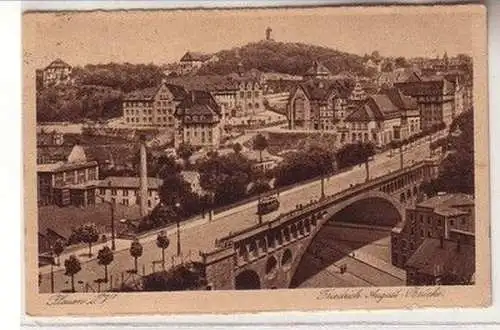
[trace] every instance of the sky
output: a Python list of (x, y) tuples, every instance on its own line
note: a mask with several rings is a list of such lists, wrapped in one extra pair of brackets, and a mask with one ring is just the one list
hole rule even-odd
[(238, 11), (222, 10), (198, 11), (136, 11), (69, 13), (26, 13), (23, 18), (23, 48), (29, 64), (39, 68), (46, 66), (55, 58), (60, 58), (74, 66), (79, 65), (114, 62), (145, 63), (163, 64), (177, 61), (187, 51), (215, 52), (264, 39), (267, 26), (273, 28), (272, 36), (276, 41), (305, 43), (323, 46), (361, 55), (377, 50), (384, 56), (402, 56), (409, 57), (422, 56), (435, 57), (447, 52), (450, 57), (460, 52), (470, 54), (474, 43), (473, 32), (476, 20), (470, 18), (475, 14), (465, 7), (454, 10), (450, 8), (438, 11), (428, 7), (420, 11), (415, 8), (387, 7), (367, 9), (353, 8), (321, 8), (274, 10), (242, 10)]

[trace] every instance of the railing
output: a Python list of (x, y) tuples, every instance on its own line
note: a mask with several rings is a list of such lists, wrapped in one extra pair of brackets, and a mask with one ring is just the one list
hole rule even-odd
[(350, 188), (327, 197), (325, 199), (310, 203), (298, 209), (296, 209), (280, 215), (276, 218), (268, 222), (256, 225), (234, 233), (231, 233), (217, 242), (221, 247), (230, 245), (227, 241), (233, 241), (236, 237), (241, 236), (255, 230), (261, 231), (271, 227), (275, 224), (285, 223), (296, 218), (323, 208), (334, 202), (348, 198), (354, 195), (370, 189), (374, 186), (377, 186), (405, 174), (410, 173), (420, 168), (433, 165), (435, 162), (428, 160), (424, 160), (404, 169), (396, 171), (374, 179), (364, 183), (358, 184)]

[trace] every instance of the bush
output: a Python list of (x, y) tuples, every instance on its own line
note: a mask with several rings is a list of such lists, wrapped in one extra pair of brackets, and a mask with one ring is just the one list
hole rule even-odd
[(207, 284), (205, 277), (204, 268), (202, 264), (193, 262), (182, 265), (179, 265), (166, 271), (158, 272), (145, 276), (143, 281), (144, 291), (173, 291), (196, 290), (204, 289)]

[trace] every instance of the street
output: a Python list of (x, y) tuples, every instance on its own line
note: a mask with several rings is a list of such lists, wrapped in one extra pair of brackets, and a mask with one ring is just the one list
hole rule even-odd
[[(181, 224), (181, 242), (182, 254), (187, 258), (198, 258), (198, 252), (212, 250), (216, 238), (221, 238), (229, 233), (241, 230), (257, 223), (256, 207), (257, 203), (255, 201), (219, 214), (209, 223), (207, 219), (201, 219), (195, 223)], [(319, 199), (320, 195), (320, 180), (302, 185), (281, 193), (279, 198), (281, 203), (280, 209), (263, 217), (264, 222), (274, 218), (280, 213), (286, 212), (295, 208), (297, 204), (307, 202), (312, 199)], [(350, 170), (331, 177), (325, 181), (325, 193), (328, 195), (336, 193), (348, 188), (351, 184), (362, 183), (365, 179), (365, 168), (363, 164)], [(113, 263), (108, 266), (108, 271), (115, 281), (134, 266), (134, 261), (129, 252), (130, 241), (118, 241)], [(389, 151), (375, 156), (373, 161), (370, 161), (370, 178), (378, 177), (400, 168), (400, 157), (396, 151), (393, 157), (389, 157)], [(82, 263), (82, 270), (75, 275), (75, 283), (82, 281), (76, 286), (76, 291), (83, 291), (82, 286), (86, 284), (94, 285), (94, 281), (104, 276), (104, 268), (94, 259)], [(161, 259), (161, 251), (156, 245), (156, 234), (141, 239), (144, 249), (143, 254), (138, 261), (140, 274), (144, 266), (146, 273), (152, 273), (152, 263)], [(408, 166), (429, 156), (428, 138), (405, 152), (404, 165)], [(64, 274), (64, 263), (65, 255), (60, 257), (62, 266), (54, 267), (54, 292), (70, 289), (70, 278)], [(171, 264), (172, 258), (176, 253), (177, 238), (175, 230), (168, 230), (170, 245), (165, 251), (168, 268)], [(50, 267), (43, 267), (41, 278), (40, 292), (46, 293), (51, 292)], [(160, 269), (161, 265), (156, 265), (156, 270)], [(97, 255), (97, 248), (92, 252)]]

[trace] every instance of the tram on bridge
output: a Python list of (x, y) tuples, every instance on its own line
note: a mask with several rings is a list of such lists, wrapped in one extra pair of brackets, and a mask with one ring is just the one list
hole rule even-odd
[(260, 199), (258, 205), (257, 210), (257, 214), (262, 215), (267, 214), (274, 211), (278, 209), (280, 205), (280, 203), (276, 196), (267, 196)]

